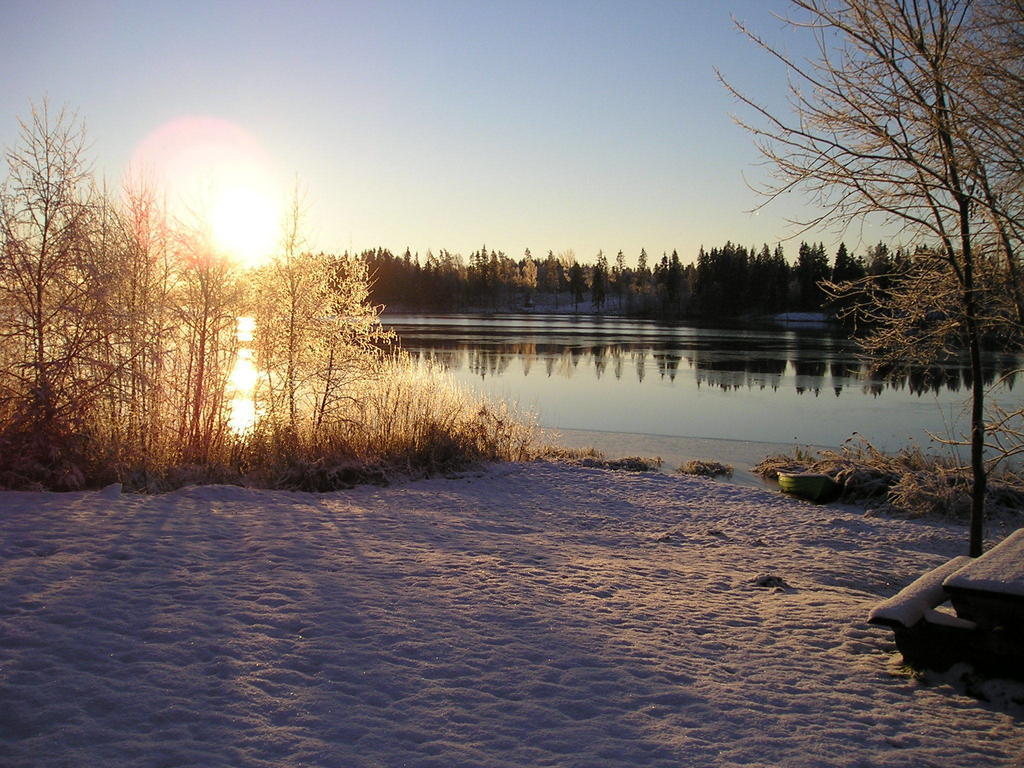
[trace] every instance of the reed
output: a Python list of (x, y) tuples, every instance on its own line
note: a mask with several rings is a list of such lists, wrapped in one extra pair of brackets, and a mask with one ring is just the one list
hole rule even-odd
[(265, 420), (249, 433), (226, 443), (224, 452), (203, 465), (174, 465), (150, 469), (143, 475), (126, 473), (130, 486), (132, 477), (146, 477), (144, 488), (150, 490), (198, 482), (231, 482), (262, 487), (314, 491), (329, 491), (364, 483), (385, 483), (397, 477), (419, 477), (456, 472), (483, 462), (529, 460), (539, 453), (538, 431), (534, 418), (505, 403), (477, 396), (456, 386), (447, 374), (433, 367), (412, 363), (405, 355), (397, 354), (384, 357), (370, 376), (348, 383), (344, 395), (344, 407), (337, 409), (328, 422), (296, 428), (288, 422)]

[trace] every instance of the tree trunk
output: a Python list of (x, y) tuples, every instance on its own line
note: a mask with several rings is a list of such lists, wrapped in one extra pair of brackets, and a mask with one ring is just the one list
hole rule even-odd
[(979, 340), (976, 324), (973, 319), (969, 321), (971, 367), (972, 373), (971, 448), (971, 467), (972, 481), (969, 553), (970, 557), (979, 557), (983, 550), (984, 509), (987, 481), (987, 475), (984, 463), (984, 438), (985, 434), (984, 413), (984, 386)]
[(969, 537), (969, 556), (974, 557), (981, 556), (983, 549), (984, 519), (984, 508), (987, 480), (984, 458), (985, 425), (984, 420), (984, 384), (981, 354), (981, 336), (978, 324), (978, 309), (976, 300), (973, 255), (967, 199), (962, 194), (959, 198), (960, 218), (960, 237), (963, 266), (962, 274), (964, 297), (964, 319), (967, 332), (972, 379), (971, 400), (971, 434), (970, 457), (972, 481), (970, 526)]

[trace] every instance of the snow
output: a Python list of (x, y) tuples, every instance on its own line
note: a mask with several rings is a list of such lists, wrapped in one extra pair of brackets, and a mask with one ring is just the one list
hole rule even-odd
[(888, 630), (866, 624), (868, 610), (906, 581), (961, 552), (967, 537), (961, 525), (866, 516), (861, 509), (815, 506), (774, 493), (704, 480), (536, 463), (500, 465), (471, 475), (317, 495), (224, 487), (193, 487), (160, 496), (105, 493), (0, 493), (0, 765), (10, 768), (73, 766), (516, 766), (1008, 766), (1024, 754), (1024, 686), (998, 680), (983, 683), (988, 702), (969, 695), (959, 672), (921, 679), (903, 672)]
[(1000, 593), (1017, 596), (1024, 598), (1024, 528), (1018, 530), (974, 561), (950, 575), (945, 584), (950, 587)]
[(772, 319), (778, 323), (792, 325), (801, 325), (809, 327), (825, 327), (830, 323), (831, 318), (823, 312), (787, 312), (774, 315)]
[(977, 628), (977, 624), (973, 621), (961, 618), (947, 611), (938, 610), (930, 608), (924, 611), (923, 617), (927, 623), (963, 630), (971, 631)]
[(922, 575), (898, 593), (873, 608), (869, 614), (869, 620), (911, 627), (934, 607), (947, 601), (948, 596), (943, 588), (943, 581), (950, 575), (971, 562), (971, 558), (964, 555), (954, 558)]

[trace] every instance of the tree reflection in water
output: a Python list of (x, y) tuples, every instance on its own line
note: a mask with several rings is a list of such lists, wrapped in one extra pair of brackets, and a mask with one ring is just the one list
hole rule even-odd
[[(486, 318), (467, 316), (411, 316), (383, 318), (399, 335), (401, 345), (412, 357), (441, 365), (462, 382), (539, 410), (544, 424), (557, 428), (770, 441), (797, 440), (835, 446), (853, 433), (886, 435), (880, 441), (898, 448), (908, 439), (927, 440), (927, 432), (944, 432), (958, 417), (971, 378), (965, 361), (954, 359), (927, 368), (875, 371), (859, 357), (855, 343), (838, 333), (766, 327), (756, 329), (668, 326), (637, 320), (508, 315)], [(1005, 377), (997, 390), (1009, 399), (1019, 398), (1013, 390), (1019, 358), (993, 352), (988, 355), (986, 383), (995, 384)]]
[[(941, 365), (877, 371), (850, 352), (840, 359), (823, 358), (820, 347), (795, 347), (784, 356), (750, 350), (738, 357), (735, 350), (692, 349), (685, 352), (668, 344), (622, 343), (583, 345), (563, 343), (510, 342), (432, 339), (427, 340), (404, 334), (400, 337), (403, 348), (415, 359), (436, 363), (448, 370), (466, 370), (482, 379), (507, 375), (512, 364), (517, 362), (524, 376), (534, 375), (534, 362), (543, 361), (543, 376), (569, 378), (590, 372), (597, 380), (610, 373), (617, 381), (629, 376), (642, 383), (651, 362), (660, 378), (673, 383), (682, 371), (691, 371), (698, 385), (730, 390), (746, 389), (777, 390), (790, 378), (797, 393), (815, 396), (830, 390), (838, 397), (849, 387), (878, 396), (888, 389), (907, 390), (916, 395), (958, 392), (970, 386), (970, 372), (965, 362), (954, 358)], [(992, 386), (1001, 379), (1008, 390), (1014, 387), (1018, 362), (1013, 356), (990, 353), (985, 383)]]

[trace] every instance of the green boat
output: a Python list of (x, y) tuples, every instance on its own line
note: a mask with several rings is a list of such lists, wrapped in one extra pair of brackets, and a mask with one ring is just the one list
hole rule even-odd
[(778, 481), (781, 489), (785, 492), (814, 502), (821, 503), (829, 501), (837, 497), (839, 492), (839, 486), (829, 475), (810, 473), (780, 473), (778, 475)]

